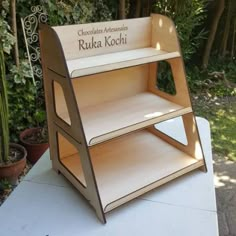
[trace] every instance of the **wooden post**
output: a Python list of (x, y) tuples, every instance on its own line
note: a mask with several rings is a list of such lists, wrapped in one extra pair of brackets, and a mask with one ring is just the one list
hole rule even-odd
[(126, 11), (125, 13), (126, 9), (126, 3), (125, 5), (126, 1), (124, 0), (119, 0), (119, 18), (121, 19), (125, 19), (126, 17)]

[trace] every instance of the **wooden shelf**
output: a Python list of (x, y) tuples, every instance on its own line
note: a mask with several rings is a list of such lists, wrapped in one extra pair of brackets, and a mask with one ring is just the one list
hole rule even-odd
[(102, 55), (93, 56), (82, 58), (72, 60), (68, 60), (67, 63), (68, 68), (71, 78), (74, 78), (87, 75), (92, 74), (119, 69), (132, 66), (163, 60), (179, 57), (181, 53), (177, 52), (169, 52), (161, 50), (158, 50), (154, 48), (140, 48), (142, 49), (131, 50), (120, 52), (118, 52)]
[[(133, 96), (118, 100), (107, 102), (101, 104), (80, 109), (85, 134), (88, 146), (91, 146), (121, 135), (165, 120), (191, 112), (193, 108), (189, 107), (185, 108), (177, 104), (168, 101), (154, 94), (148, 92), (144, 92)], [(65, 121), (69, 123), (69, 118), (67, 113), (59, 114)]]
[[(107, 212), (120, 205), (168, 181), (204, 165), (203, 160), (197, 160), (176, 149), (151, 133), (147, 130), (141, 130), (105, 143), (94, 146), (89, 149), (98, 186), (104, 212)], [(66, 157), (61, 160), (64, 165), (85, 185), (80, 159), (77, 153), (76, 154)]]
[[(44, 74), (44, 82), (50, 143), (53, 168), (63, 174), (81, 193), (91, 204), (101, 222), (106, 223), (105, 213), (161, 185), (195, 169), (206, 170), (202, 149), (188, 91), (184, 66), (175, 25), (168, 17), (153, 13), (150, 17), (126, 20), (53, 27), (44, 24), (40, 26), (40, 43)], [(155, 129), (155, 124), (177, 117), (182, 117), (187, 141), (186, 145)], [(155, 62), (167, 60), (173, 77), (176, 94), (173, 96), (158, 89), (156, 83), (160, 78), (160, 63)]]

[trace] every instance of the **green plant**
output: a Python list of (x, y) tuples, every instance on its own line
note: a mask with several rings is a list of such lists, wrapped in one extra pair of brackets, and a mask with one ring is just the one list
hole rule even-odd
[(234, 97), (224, 97), (220, 98), (216, 97), (210, 97), (200, 94), (197, 98), (193, 103), (196, 116), (197, 115), (206, 118), (210, 122), (211, 130), (211, 134), (213, 150), (217, 154), (230, 159), (236, 162), (236, 135), (235, 137), (236, 129), (236, 110), (235, 101)]
[(5, 162), (8, 160), (9, 150), (9, 136), (8, 117), (8, 102), (7, 95), (6, 76), (4, 54), (2, 44), (0, 44), (0, 74), (1, 78), (0, 83), (0, 118), (1, 116), (0, 125), (0, 162)]
[(19, 68), (13, 65), (11, 67), (8, 76), (7, 80), (8, 84), (9, 106), (9, 123), (11, 138), (11, 140), (15, 142), (18, 141), (19, 133), (27, 127), (35, 126), (36, 122), (34, 116), (36, 109), (36, 104), (37, 96), (36, 98), (37, 93), (36, 88), (32, 80), (32, 73), (28, 63), (28, 61), (21, 61)]
[(177, 94), (176, 93), (175, 85), (172, 73), (170, 64), (165, 61), (161, 61), (159, 62), (158, 63), (157, 80), (157, 86), (160, 90), (170, 94), (173, 95)]
[(48, 0), (50, 1), (46, 1), (46, 5), (44, 2), (44, 6), (47, 12), (48, 16), (49, 24), (52, 25), (60, 25), (77, 23), (81, 23), (90, 22), (92, 21), (95, 10), (94, 5), (89, 1), (81, 0), (83, 1), (70, 0), (64, 1), (52, 0)]
[(209, 61), (208, 70), (200, 70), (199, 67), (195, 66), (188, 65), (187, 70), (187, 76), (191, 91), (196, 94), (200, 92), (203, 93), (208, 94), (213, 97), (217, 97), (236, 96), (236, 64), (234, 60), (228, 58), (224, 59), (217, 58), (213, 58)]
[(5, 53), (10, 54), (10, 52), (15, 41), (15, 39), (11, 33), (10, 31), (10, 27), (7, 21), (6, 22), (8, 7), (9, 9), (9, 2), (7, 1), (2, 1), (2, 4), (1, 9), (2, 7), (0, 14), (0, 41), (2, 45), (2, 48)]
[(21, 18), (31, 14), (31, 6), (41, 5), (45, 8), (48, 15), (48, 23), (51, 25), (62, 25), (69, 24), (82, 23), (112, 20), (112, 13), (110, 9), (112, 4), (112, 11), (114, 11), (114, 4), (107, 0), (99, 0), (95, 1), (89, 0), (79, 0), (81, 1), (73, 0), (47, 0), (49, 1), (41, 0), (35, 0), (31, 1), (23, 0), (17, 0), (17, 11)]
[(100, 21), (108, 21), (112, 19), (112, 14), (109, 8), (108, 7), (107, 3), (103, 0), (97, 0), (94, 5), (95, 10), (94, 8), (93, 18), (93, 22)]
[(1, 193), (1, 192), (10, 191), (12, 189), (12, 185), (10, 184), (8, 180), (4, 179), (0, 179), (0, 195)]
[(40, 129), (37, 135), (38, 136), (37, 141), (38, 139), (39, 143), (47, 143), (48, 141), (48, 130), (46, 116), (46, 112), (43, 110), (38, 109), (38, 111), (37, 109), (34, 115), (34, 118), (37, 124), (37, 127), (40, 127)]
[(0, 17), (0, 77), (1, 75), (0, 82), (0, 162), (6, 162), (8, 161), (9, 149), (9, 124), (8, 126), (9, 118), (8, 99), (7, 88), (6, 75), (5, 58), (4, 53), (10, 53), (11, 48), (14, 42), (14, 38), (10, 33), (10, 28), (8, 24), (5, 20), (6, 15), (4, 10), (2, 10)]
[[(29, 69), (25, 64), (21, 63), (19, 69), (11, 65), (9, 66), (11, 74), (8, 77), (10, 112), (10, 126), (11, 140), (17, 141), (20, 132), (26, 128), (33, 127), (43, 127), (43, 133), (46, 126), (46, 117), (43, 86), (41, 81), (37, 85), (35, 89), (30, 78)], [(59, 25), (79, 23), (83, 23), (101, 20), (111, 19), (110, 12), (104, 3), (103, 5), (103, 0), (100, 0), (95, 3), (94, 1), (85, 1), (67, 0), (63, 1), (59, 0), (48, 0), (50, 1), (38, 0), (29, 1), (23, 0), (19, 0), (17, 3), (18, 16), (24, 17), (32, 13), (30, 7), (39, 5), (43, 6), (47, 13), (48, 17), (48, 23), (51, 25)], [(19, 42), (21, 46), (25, 43)], [(34, 46), (38, 46), (38, 44)]]

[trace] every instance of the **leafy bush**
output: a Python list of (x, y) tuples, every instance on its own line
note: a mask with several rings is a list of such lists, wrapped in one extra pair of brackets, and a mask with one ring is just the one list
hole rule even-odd
[(100, 21), (106, 21), (112, 19), (112, 14), (110, 10), (107, 5), (106, 1), (102, 0), (93, 1), (91, 0), (79, 0), (81, 1), (73, 0), (63, 0), (65, 1), (57, 0), (47, 0), (49, 1), (41, 0), (35, 0), (31, 1), (25, 0), (17, 0), (17, 13), (20, 17), (24, 17), (31, 14), (31, 7), (33, 6), (40, 5), (44, 7), (48, 15), (48, 21), (49, 25), (60, 25), (80, 23), (84, 23)]
[(3, 51), (9, 55), (11, 50), (13, 43), (14, 45), (15, 39), (11, 33), (10, 31), (10, 27), (6, 19), (7, 17), (7, 13), (9, 6), (9, 5), (8, 1), (4, 1), (3, 0), (1, 8), (2, 6), (0, 17), (0, 35), (1, 43), (3, 47)]
[(36, 88), (34, 84), (33, 85), (31, 70), (27, 61), (22, 61), (18, 69), (15, 65), (11, 65), (10, 72), (7, 76), (8, 88), (9, 112), (10, 117), (9, 118), (9, 124), (11, 139), (13, 141), (18, 141), (19, 133), (21, 131), (27, 127), (30, 127), (35, 125), (34, 115), (36, 110)]
[(215, 57), (217, 58), (211, 58), (210, 62), (209, 63), (209, 71), (224, 71), (226, 73), (227, 77), (227, 79), (231, 80), (232, 82), (236, 83), (236, 59), (226, 58), (221, 58)]
[[(190, 62), (190, 61), (199, 49), (201, 42), (205, 35), (204, 29), (202, 29), (206, 15), (205, 7), (206, 5), (206, 0), (170, 0), (168, 1), (164, 0), (160, 0), (155, 2), (154, 8), (154, 12), (162, 14), (172, 18), (176, 26), (181, 46), (182, 52), (185, 62)], [(188, 80), (190, 84), (191, 89), (195, 91), (201, 85), (202, 81), (202, 75), (198, 68), (194, 66), (189, 66), (191, 69), (187, 68)], [(163, 80), (163, 86), (169, 88), (169, 92), (173, 92), (173, 87), (170, 82), (171, 80), (169, 73), (165, 75), (165, 80)]]
[(107, 21), (112, 20), (112, 11), (111, 11), (107, 2), (103, 0), (99, 0), (97, 1), (96, 1), (94, 5), (93, 22), (100, 21)]
[(168, 62), (164, 61), (159, 61), (161, 62), (158, 62), (157, 82), (157, 86), (160, 90), (168, 93), (172, 95), (174, 95), (176, 94), (176, 90), (174, 80), (172, 73), (170, 64)]
[(207, 93), (211, 96), (223, 97), (226, 96), (236, 96), (236, 62), (230, 59), (221, 59), (217, 58), (211, 60), (207, 70), (201, 70), (196, 66), (187, 66), (187, 77), (190, 87), (191, 91), (194, 93)]
[[(9, 102), (9, 111), (10, 115), (9, 126), (12, 141), (18, 141), (19, 132), (28, 127), (43, 125), (46, 119), (46, 114), (44, 104), (44, 96), (43, 87), (35, 86), (32, 80), (31, 70), (27, 61), (21, 59), (21, 63), (19, 68), (12, 64), (13, 60), (12, 55), (10, 55), (6, 58), (7, 70), (7, 79)], [(109, 20), (111, 19), (111, 15), (110, 11), (104, 2), (104, 0), (92, 1), (80, 0), (82, 1), (70, 0), (47, 0), (49, 1), (41, 0), (34, 0), (30, 1), (26, 0), (19, 0), (16, 2), (17, 6), (17, 19), (18, 29), (21, 29), (20, 19), (32, 13), (30, 8), (33, 6), (42, 5), (47, 12), (50, 25), (59, 25), (79, 23), (84, 23), (88, 22)], [(10, 27), (7, 21), (10, 17), (9, 8), (9, 1), (5, 0), (1, 1), (2, 5), (0, 27), (0, 36), (5, 52), (9, 53), (14, 42), (14, 38), (10, 33)], [(18, 30), (19, 37), (18, 39), (20, 47), (20, 54), (21, 58), (25, 58), (25, 44), (22, 31)]]
[(48, 16), (49, 21), (49, 25), (58, 25), (71, 24), (80, 22), (81, 23), (88, 22), (92, 20), (93, 12), (94, 8), (93, 7), (89, 1), (77, 1), (73, 0), (63, 1), (53, 0), (49, 0), (44, 5), (49, 17)]

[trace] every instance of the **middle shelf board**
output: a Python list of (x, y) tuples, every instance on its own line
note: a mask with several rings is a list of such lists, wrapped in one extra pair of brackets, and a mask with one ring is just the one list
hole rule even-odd
[(70, 76), (73, 78), (79, 77), (87, 75), (92, 74), (124, 68), (139, 65), (144, 63), (157, 62), (155, 61), (165, 60), (181, 56), (179, 52), (169, 52), (152, 48), (142, 48), (140, 49), (130, 50), (121, 52), (109, 53), (111, 54), (93, 56), (71, 60), (67, 60), (67, 65)]
[[(137, 130), (162, 121), (186, 114), (192, 111), (192, 107), (184, 107), (164, 99), (150, 92), (143, 92), (127, 98), (106, 102), (93, 106), (91, 106), (80, 109), (80, 114), (81, 116), (87, 143), (90, 146), (97, 144), (132, 131)], [(59, 114), (66, 122), (71, 123), (67, 113)]]
[[(99, 192), (104, 210), (105, 213), (122, 204), (175, 178), (200, 167), (204, 165), (203, 160), (198, 160), (175, 148), (169, 144), (162, 140), (152, 133), (145, 129), (146, 130), (137, 131), (105, 143), (94, 146), (89, 149), (97, 183)], [(79, 153), (75, 153), (75, 154), (62, 158), (61, 161), (73, 174), (81, 182), (85, 185), (85, 181), (80, 161)]]

